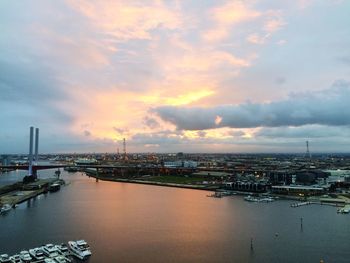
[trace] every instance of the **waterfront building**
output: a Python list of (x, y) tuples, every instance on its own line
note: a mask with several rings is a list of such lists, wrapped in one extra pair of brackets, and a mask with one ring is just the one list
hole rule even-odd
[(235, 182), (229, 182), (225, 183), (224, 188), (227, 190), (232, 190), (246, 192), (266, 192), (270, 187), (270, 185), (266, 183), (262, 182), (251, 182), (237, 181)]
[(312, 186), (296, 185), (285, 185), (281, 186), (273, 186), (271, 187), (271, 191), (276, 194), (295, 195), (303, 195), (301, 196), (308, 195), (320, 195), (325, 194), (327, 190), (326, 187), (316, 187)]
[(169, 168), (175, 168), (179, 167), (190, 168), (196, 168), (197, 166), (197, 162), (193, 161), (165, 161), (164, 163), (164, 167)]

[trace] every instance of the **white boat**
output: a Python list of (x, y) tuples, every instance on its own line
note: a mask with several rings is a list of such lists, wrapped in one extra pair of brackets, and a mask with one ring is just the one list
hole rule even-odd
[(266, 198), (262, 198), (258, 201), (263, 202), (271, 202), (276, 201), (271, 197), (264, 197)]
[(19, 255), (21, 260), (24, 262), (30, 262), (32, 261), (32, 257), (30, 255), (28, 251), (24, 250), (22, 251), (21, 251)]
[(250, 195), (249, 195), (245, 197), (244, 196), (244, 200), (251, 202), (273, 202), (274, 200), (274, 198), (270, 197), (264, 197), (262, 198), (258, 197), (254, 197)]
[(245, 197), (244, 196), (244, 200), (251, 202), (259, 202), (259, 199), (254, 197), (250, 195), (249, 195)]
[(68, 248), (66, 244), (63, 243), (59, 245), (54, 246), (58, 249), (58, 250), (60, 253), (61, 254), (64, 256), (69, 256), (70, 254)]
[(10, 263), (11, 262), (10, 258), (8, 254), (3, 254), (1, 255), (0, 256), (0, 263)]
[(59, 250), (52, 244), (47, 244), (41, 247), (43, 251), (43, 253), (47, 256), (51, 258), (55, 258), (55, 257), (59, 256)]
[(71, 251), (72, 255), (73, 255), (82, 260), (87, 259), (92, 254), (88, 245), (86, 241), (82, 240), (77, 240), (79, 241), (70, 241), (68, 242), (68, 246)]
[(11, 210), (12, 209), (11, 205), (7, 204), (6, 204), (2, 206), (0, 210), (0, 214), (3, 214)]
[(67, 263), (72, 261), (64, 256), (60, 255), (60, 256), (54, 258), (55, 262), (60, 263)]
[(51, 192), (55, 192), (60, 190), (61, 185), (58, 183), (54, 183), (49, 186), (49, 191)]
[(22, 263), (23, 262), (18, 254), (11, 256), (10, 259), (12, 263)]
[(54, 259), (50, 258), (45, 258), (44, 261), (46, 263), (57, 263)]
[(32, 249), (29, 249), (29, 253), (32, 257), (33, 258), (36, 260), (41, 261), (45, 259), (45, 256), (42, 248), (36, 248)]
[(346, 208), (340, 208), (337, 210), (337, 214), (338, 213), (346, 214), (350, 212), (350, 210)]

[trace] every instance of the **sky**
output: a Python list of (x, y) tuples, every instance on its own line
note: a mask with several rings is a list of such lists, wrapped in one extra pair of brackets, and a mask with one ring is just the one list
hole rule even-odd
[(28, 0), (24, 1), (0, 0), (0, 153), (27, 153), (29, 146), (29, 126), (40, 128), (40, 153), (116, 152), (122, 149), (122, 141), (125, 137), (128, 152), (204, 152), (227, 153), (245, 152), (252, 153), (270, 152), (285, 153), (306, 151), (305, 141), (309, 141), (311, 152), (350, 152), (350, 1), (332, 0), (232, 0), (170, 1), (69, 0)]

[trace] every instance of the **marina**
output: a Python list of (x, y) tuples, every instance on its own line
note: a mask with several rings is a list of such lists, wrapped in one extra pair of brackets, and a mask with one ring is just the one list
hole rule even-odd
[(69, 263), (73, 261), (73, 256), (81, 260), (85, 260), (89, 258), (92, 254), (89, 246), (85, 240), (78, 240), (76, 241), (68, 241), (68, 246), (64, 243), (57, 245), (51, 244), (47, 244), (40, 247), (33, 248), (28, 250), (23, 250), (18, 253), (11, 256), (7, 254), (0, 254), (0, 263), (46, 263), (50, 262), (55, 263)]

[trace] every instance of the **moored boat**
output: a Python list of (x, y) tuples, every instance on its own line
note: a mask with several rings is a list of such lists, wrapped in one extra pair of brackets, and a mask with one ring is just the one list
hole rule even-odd
[(58, 183), (54, 183), (49, 186), (49, 191), (51, 192), (55, 192), (60, 190), (61, 185)]
[(44, 261), (46, 263), (57, 263), (54, 259), (50, 258), (45, 258)]
[(259, 202), (259, 199), (254, 197), (250, 195), (249, 195), (245, 197), (244, 196), (244, 200), (251, 202)]
[(339, 208), (337, 211), (337, 213), (348, 214), (350, 211), (349, 209), (345, 208)]
[(10, 258), (8, 254), (3, 254), (1, 255), (0, 256), (0, 263), (7, 263), (11, 262)]
[(57, 248), (52, 244), (47, 244), (41, 247), (43, 251), (44, 254), (49, 257), (52, 258), (59, 256), (59, 252)]
[(1, 207), (0, 212), (0, 214), (4, 214), (11, 210), (12, 208), (10, 204), (5, 204)]
[(58, 263), (66, 263), (71, 262), (71, 260), (64, 256), (60, 255), (60, 256), (54, 258), (54, 260)]
[(29, 253), (32, 257), (33, 258), (38, 261), (41, 261), (45, 259), (45, 256), (43, 251), (42, 248), (35, 248), (33, 249), (29, 249)]
[(12, 263), (22, 263), (23, 262), (18, 254), (11, 256), (10, 259)]
[(82, 260), (84, 260), (88, 258), (92, 254), (90, 250), (90, 248), (85, 240), (79, 240), (77, 241), (70, 241), (68, 242), (68, 246), (72, 254), (73, 255)]
[(20, 259), (24, 262), (30, 262), (32, 261), (32, 257), (30, 255), (28, 251), (24, 250), (22, 251), (21, 251), (19, 255)]
[(69, 247), (65, 244), (63, 243), (59, 245), (54, 246), (58, 249), (58, 250), (60, 254), (62, 254), (64, 256), (69, 256), (70, 254), (68, 248)]

